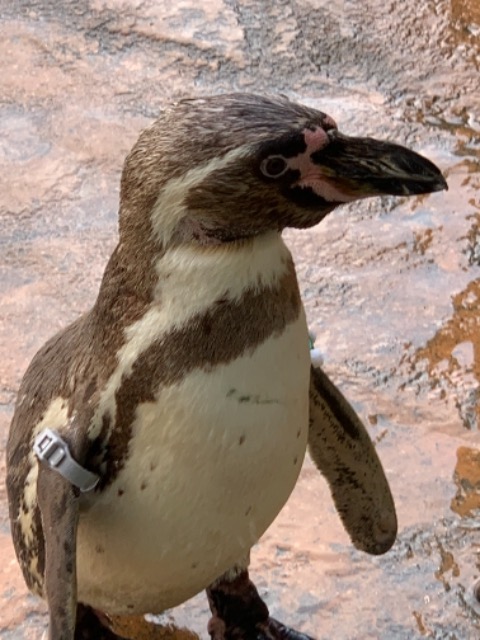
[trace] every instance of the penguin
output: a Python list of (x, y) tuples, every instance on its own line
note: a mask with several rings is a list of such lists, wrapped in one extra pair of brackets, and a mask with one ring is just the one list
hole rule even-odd
[(380, 461), (362, 421), (319, 365), (310, 363), (308, 330), (292, 257), (281, 236), (285, 228), (305, 229), (318, 224), (339, 205), (370, 196), (423, 194), (448, 189), (440, 170), (427, 159), (395, 143), (342, 135), (332, 117), (287, 98), (235, 93), (184, 100), (173, 105), (142, 133), (125, 161), (121, 178), (118, 243), (108, 262), (93, 308), (48, 341), (33, 358), (20, 387), (8, 439), (7, 484), (12, 534), (17, 557), (28, 588), (48, 602), (50, 640), (116, 639), (115, 620), (142, 618), (176, 606), (205, 589), (211, 612), (207, 630), (212, 640), (313, 640), (273, 619), (248, 574), (249, 552), (283, 507), (295, 485), (307, 450), (330, 488), (336, 509), (355, 546), (370, 554), (383, 554), (394, 544), (397, 528), (394, 501)]

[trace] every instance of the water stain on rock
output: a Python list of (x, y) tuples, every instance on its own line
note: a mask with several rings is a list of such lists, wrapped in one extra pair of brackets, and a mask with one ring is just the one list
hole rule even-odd
[[(292, 498), (252, 554), (252, 573), (274, 616), (321, 640), (361, 638), (472, 640), (480, 636), (479, 609), (468, 596), (480, 572), (478, 540), (478, 432), (480, 416), (480, 285), (480, 99), (478, 91), (480, 39), (480, 6), (476, 0), (381, 2), (377, 0), (299, 0), (295, 3), (215, 0), (207, 3), (119, 0), (17, 0), (0, 0), (1, 41), (0, 170), (0, 447), (3, 452), (19, 380), (33, 354), (48, 337), (80, 315), (93, 303), (107, 257), (115, 244), (119, 176), (124, 156), (140, 132), (171, 101), (186, 96), (237, 90), (285, 94), (333, 114), (346, 134), (382, 137), (404, 143), (431, 157), (446, 171), (450, 192), (425, 198), (372, 200), (340, 209), (313, 231), (284, 234), (295, 256), (306, 311), (326, 368), (367, 424), (389, 476), (399, 512), (399, 538), (392, 551), (373, 559), (353, 549), (335, 514), (327, 488), (308, 458)], [(46, 624), (45, 605), (27, 594), (9, 539), (5, 493), (0, 483), (0, 640), (40, 639)], [(203, 595), (158, 619), (161, 624), (188, 627), (203, 638), (208, 618), (206, 600)], [(135, 621), (125, 631), (128, 638), (158, 638), (159, 631)]]
[(454, 480), (457, 487), (457, 492), (451, 503), (451, 510), (463, 517), (473, 517), (480, 512), (480, 450), (467, 447), (460, 447), (457, 451), (457, 463), (455, 467)]
[(443, 398), (447, 397), (451, 389), (458, 389), (460, 377), (463, 382), (464, 393), (457, 393), (457, 407), (466, 428), (478, 430), (480, 426), (480, 404), (479, 400), (480, 386), (480, 280), (472, 280), (465, 289), (452, 297), (453, 314), (424, 346), (416, 350), (414, 356), (408, 359), (412, 371), (418, 369), (419, 363), (425, 363), (432, 388), (438, 390)]

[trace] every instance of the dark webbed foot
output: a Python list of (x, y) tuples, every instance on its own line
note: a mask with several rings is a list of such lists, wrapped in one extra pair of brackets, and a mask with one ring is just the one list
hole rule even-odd
[[(311, 636), (301, 633), (284, 625), (273, 618), (269, 618), (267, 625), (267, 628), (265, 638), (271, 638), (285, 640), (314, 640)], [(261, 635), (258, 637), (262, 637)]]
[(122, 640), (123, 636), (119, 636), (109, 629), (106, 623), (106, 620), (102, 620), (100, 615), (91, 608), (80, 603), (77, 607), (77, 614), (74, 640)]
[(207, 594), (212, 615), (208, 626), (208, 630), (212, 640), (313, 640), (310, 636), (300, 633), (285, 626), (269, 616), (268, 608), (260, 597), (256, 588), (249, 578), (248, 571), (246, 570), (230, 580), (226, 578), (219, 580), (207, 590)]

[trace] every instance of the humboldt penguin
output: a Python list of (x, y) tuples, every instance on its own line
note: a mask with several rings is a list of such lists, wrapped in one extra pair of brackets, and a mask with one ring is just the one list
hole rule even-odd
[(49, 603), (49, 640), (120, 638), (111, 628), (115, 619), (165, 611), (205, 589), (212, 614), (207, 628), (212, 640), (309, 640), (307, 635), (294, 631), (271, 617), (248, 574), (249, 552), (281, 510), (296, 483), (307, 447), (320, 472), (328, 481), (337, 510), (355, 546), (373, 555), (387, 552), (396, 537), (396, 509), (378, 456), (360, 419), (320, 367), (310, 365), (308, 330), (292, 258), (280, 235), (285, 228), (307, 228), (317, 224), (338, 205), (371, 196), (423, 194), (448, 188), (437, 166), (412, 151), (392, 143), (343, 135), (329, 115), (286, 99), (244, 94), (230, 94), (180, 101), (143, 132), (126, 159), (121, 180), (118, 244), (109, 259), (93, 309), (48, 341), (35, 356), (21, 383), (8, 441), (7, 482), (14, 547), (28, 587)]

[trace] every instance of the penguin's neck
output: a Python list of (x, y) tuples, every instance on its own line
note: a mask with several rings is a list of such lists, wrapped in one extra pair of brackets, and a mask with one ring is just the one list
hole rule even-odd
[(154, 264), (156, 280), (152, 298), (153, 304), (170, 305), (179, 303), (193, 310), (197, 307), (204, 308), (220, 301), (235, 301), (241, 298), (247, 289), (254, 292), (266, 287), (275, 286), (291, 265), (291, 257), (279, 234), (273, 233), (240, 242), (207, 247), (191, 245), (181, 245), (167, 250)]
[(153, 251), (151, 246), (146, 246), (144, 251), (137, 250), (134, 254), (131, 247), (121, 241), (115, 250), (107, 266), (97, 300), (92, 313), (101, 336), (97, 336), (103, 344), (110, 341), (109, 335), (117, 334), (116, 343), (129, 326), (136, 322), (152, 308), (161, 308), (166, 315), (179, 326), (195, 315), (220, 302), (239, 300), (246, 291), (256, 292), (266, 287), (276, 287), (287, 271), (293, 270), (291, 255), (279, 233), (273, 232), (247, 240), (221, 245), (203, 246), (192, 244), (173, 245), (165, 249)]

